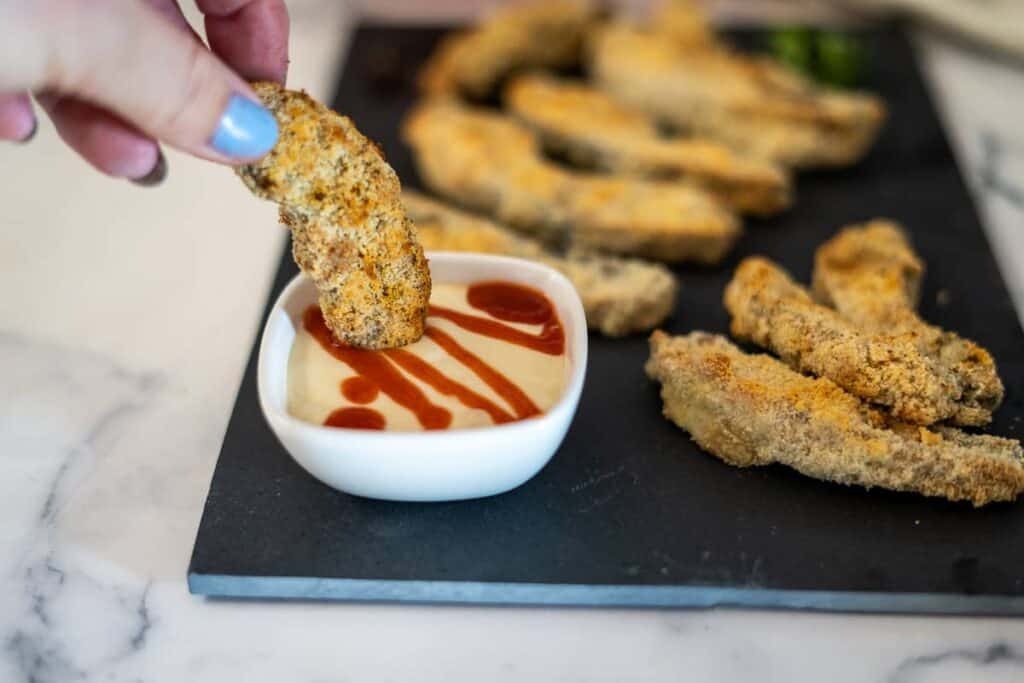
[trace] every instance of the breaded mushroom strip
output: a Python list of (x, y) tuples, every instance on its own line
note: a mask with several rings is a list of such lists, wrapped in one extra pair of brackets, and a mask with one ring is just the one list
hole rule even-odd
[(495, 12), (479, 25), (446, 38), (437, 49), (420, 74), (420, 89), (427, 95), (449, 95), (464, 94), (477, 98), (485, 97), (508, 73), (522, 68), (551, 67), (568, 67), (578, 62), (581, 47), (587, 26), (595, 14), (595, 6), (583, 0), (535, 0), (529, 3), (505, 7)]
[(899, 225), (885, 220), (876, 220), (866, 224), (845, 228), (817, 250), (812, 289), (819, 300), (834, 307), (843, 318), (869, 333), (906, 335), (912, 339), (920, 351), (957, 378), (962, 391), (956, 422), (968, 425), (984, 425), (991, 421), (991, 414), (1003, 400), (1004, 388), (991, 355), (975, 343), (923, 321), (915, 312), (924, 266)]
[(794, 369), (830, 379), (849, 392), (869, 402), (890, 408), (895, 417), (908, 422), (925, 425), (956, 417), (960, 408), (960, 388), (954, 376), (921, 353), (911, 339), (901, 336), (865, 333), (832, 310), (815, 302), (804, 288), (794, 282), (781, 268), (764, 258), (752, 257), (742, 261), (725, 291), (725, 306), (732, 316), (731, 331), (738, 339), (750, 341), (774, 352)]
[(416, 107), (404, 124), (404, 138), (411, 145), (421, 178), (432, 190), (466, 206), (491, 215), (511, 227), (538, 235), (548, 241), (568, 240), (576, 247), (644, 257), (667, 262), (694, 261), (715, 264), (730, 250), (740, 233), (738, 218), (704, 190), (679, 181), (655, 181), (574, 173), (545, 160), (531, 132), (509, 117), (446, 100), (428, 102)]
[(659, 32), (642, 30), (622, 24), (610, 24), (594, 32), (591, 42), (589, 70), (599, 88), (663, 121), (694, 135), (713, 138), (747, 154), (796, 168), (849, 165), (861, 158), (875, 140), (886, 115), (882, 100), (864, 93), (842, 93), (825, 90), (767, 60), (750, 58), (722, 49), (694, 50)]
[(717, 43), (717, 37), (706, 12), (692, 0), (666, 0), (656, 6), (647, 23), (650, 29), (670, 37), (679, 45), (694, 49), (705, 49), (714, 48)]
[(890, 329), (894, 324), (901, 327), (913, 324), (925, 268), (924, 264), (912, 248), (901, 226), (891, 221), (878, 219), (868, 223), (845, 227), (816, 250), (813, 279), (813, 294), (823, 302), (836, 308), (843, 317), (866, 329)]
[(923, 427), (888, 422), (887, 418), (828, 380), (805, 377), (765, 354), (745, 354), (723, 337), (701, 332), (673, 338), (660, 331), (653, 333), (647, 375), (661, 383), (665, 416), (692, 436), (700, 447), (732, 465), (742, 467), (781, 463), (811, 477), (843, 484), (913, 492), (981, 506), (996, 501), (1013, 501), (1024, 489), (1024, 453), (1016, 440), (967, 433), (945, 426), (933, 431)]
[(663, 138), (648, 115), (583, 82), (536, 74), (528, 74), (513, 80), (505, 90), (505, 102), (510, 111), (535, 131), (546, 148), (578, 164), (616, 173), (661, 179), (686, 178), (717, 196), (725, 203), (741, 211), (757, 215), (768, 215), (785, 209), (791, 203), (791, 184), (787, 173), (775, 164), (741, 155), (722, 144), (706, 139)]
[(429, 187), (467, 207), (489, 214), (514, 228), (537, 234), (547, 241), (561, 240), (567, 227), (567, 208), (563, 200), (569, 189), (569, 176), (560, 169), (542, 161), (536, 141), (530, 132), (513, 120), (481, 109), (469, 108), (449, 99), (423, 102), (413, 109), (404, 122), (402, 132), (405, 140), (411, 147), (420, 176)]
[(663, 266), (634, 259), (577, 252), (562, 256), (545, 248), (542, 244), (487, 219), (470, 214), (413, 191), (404, 190), (403, 201), (409, 216), (415, 223), (419, 239), (426, 250), (480, 252), (518, 257), (541, 262), (562, 272), (575, 286), (583, 303), (589, 327), (611, 337), (617, 337), (654, 328), (668, 316), (674, 306), (677, 284), (674, 275)]
[(259, 162), (237, 168), (237, 173), (255, 195), (279, 203), (281, 221), (291, 229), (294, 260), (316, 285), (325, 321), (336, 337), (349, 345), (371, 349), (391, 348), (410, 344), (422, 336), (431, 288), (430, 274), (423, 252), (402, 206), (398, 178), (375, 145), (364, 137), (348, 118), (331, 111), (302, 92), (286, 90), (274, 83), (256, 83), (253, 87), (278, 120), (280, 131), (277, 146)]

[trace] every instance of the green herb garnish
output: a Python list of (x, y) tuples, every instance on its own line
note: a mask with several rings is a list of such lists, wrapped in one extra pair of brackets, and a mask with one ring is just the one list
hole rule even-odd
[(862, 42), (851, 34), (837, 31), (795, 27), (786, 27), (771, 31), (767, 39), (771, 54), (778, 60), (796, 71), (825, 85), (840, 88), (850, 88), (859, 84), (866, 70), (867, 54)]

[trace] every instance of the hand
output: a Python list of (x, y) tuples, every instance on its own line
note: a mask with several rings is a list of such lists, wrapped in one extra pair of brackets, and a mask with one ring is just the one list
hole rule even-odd
[(204, 15), (209, 51), (188, 25), (175, 0), (0, 0), (0, 140), (27, 141), (35, 132), (36, 123), (29, 92), (49, 115), (62, 139), (101, 172), (147, 184), (161, 181), (167, 168), (157, 140), (206, 159), (233, 165), (264, 156), (277, 140), (277, 125), (272, 115), (260, 105), (245, 80), (272, 80), (284, 83), (287, 69), (288, 14), (283, 0), (195, 0)]

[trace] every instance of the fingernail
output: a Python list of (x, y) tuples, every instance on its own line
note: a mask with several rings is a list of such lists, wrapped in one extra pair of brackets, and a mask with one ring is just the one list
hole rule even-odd
[(271, 150), (277, 141), (278, 133), (277, 121), (271, 113), (258, 103), (239, 95), (234, 95), (229, 102), (210, 141), (211, 148), (231, 158), (246, 159), (261, 156)]
[(26, 144), (30, 142), (36, 135), (38, 128), (38, 121), (33, 118), (31, 130), (22, 138), (17, 142), (20, 144)]
[(167, 167), (166, 160), (162, 152), (158, 149), (158, 155), (157, 160), (152, 170), (144, 176), (136, 179), (131, 179), (131, 182), (139, 186), (148, 187), (154, 186), (159, 184), (166, 178), (167, 172)]

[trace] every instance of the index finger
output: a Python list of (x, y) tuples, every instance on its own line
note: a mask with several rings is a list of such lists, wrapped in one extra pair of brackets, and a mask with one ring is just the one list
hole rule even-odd
[(289, 20), (287, 9), (283, 0), (197, 0), (197, 6), (205, 16), (206, 34), (212, 51), (244, 78), (248, 80), (270, 80), (283, 84), (287, 73)]

